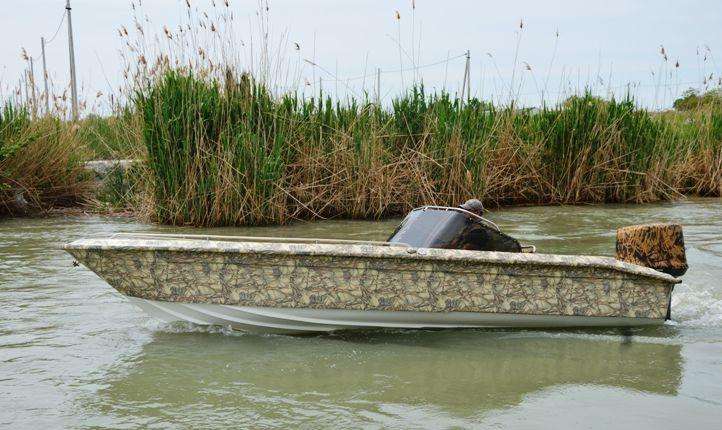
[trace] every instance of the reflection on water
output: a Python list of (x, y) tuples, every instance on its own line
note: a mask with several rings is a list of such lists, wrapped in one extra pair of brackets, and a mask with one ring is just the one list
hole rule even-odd
[[(529, 423), (578, 428), (579, 422), (602, 426), (657, 427), (676, 422), (703, 429), (722, 419), (722, 290), (722, 200), (695, 200), (673, 204), (624, 206), (509, 209), (490, 215), (508, 232), (546, 252), (613, 255), (615, 230), (618, 226), (651, 221), (680, 221), (684, 223), (690, 269), (673, 296), (673, 324), (634, 330), (630, 338), (614, 330), (553, 331), (477, 330), (411, 331), (382, 331), (307, 337), (255, 336), (180, 325), (164, 325), (145, 316), (89, 271), (71, 266), (71, 258), (56, 248), (59, 244), (81, 236), (105, 235), (117, 231), (166, 231), (175, 229), (139, 224), (125, 219), (92, 217), (0, 221), (0, 425), (66, 427), (91, 426), (132, 427), (286, 426), (327, 427), (533, 427)], [(398, 221), (336, 221), (250, 229), (214, 229), (212, 233), (385, 239)]]
[[(220, 336), (208, 334), (159, 333), (117, 374), (111, 372), (106, 376), (108, 385), (88, 399), (80, 399), (104, 414), (140, 413), (150, 416), (163, 416), (172, 421), (178, 419), (203, 421), (209, 405), (229, 407), (221, 419), (226, 425), (256, 423), (272, 426), (289, 426), (310, 415), (330, 425), (350, 426), (356, 422), (355, 412), (376, 413), (381, 405), (399, 404), (445, 415), (468, 419), (480, 416), (486, 411), (520, 404), (526, 395), (560, 384), (609, 386), (662, 395), (676, 395), (682, 372), (681, 345), (624, 343), (575, 337), (553, 339), (522, 332), (451, 331), (377, 332), (334, 337), (296, 338), (280, 336)], [(269, 407), (274, 411), (269, 415), (257, 413)]]

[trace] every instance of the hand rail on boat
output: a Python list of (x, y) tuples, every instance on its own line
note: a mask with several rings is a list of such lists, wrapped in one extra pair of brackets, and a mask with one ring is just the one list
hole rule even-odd
[(171, 239), (211, 240), (224, 241), (261, 242), (268, 242), (277, 243), (281, 242), (290, 243), (336, 244), (385, 246), (392, 247), (410, 247), (410, 245), (403, 243), (379, 241), (359, 240), (339, 239), (284, 237), (244, 236), (213, 235), (195, 234), (165, 233), (144, 233), (120, 232), (110, 235), (111, 238), (118, 236), (146, 238)]
[(485, 224), (493, 228), (499, 232), (502, 232), (499, 226), (493, 222), (477, 214), (462, 208), (458, 207), (435, 206), (431, 205), (428, 205), (413, 209), (412, 211), (431, 209), (436, 210), (455, 211), (460, 212), (473, 217)]

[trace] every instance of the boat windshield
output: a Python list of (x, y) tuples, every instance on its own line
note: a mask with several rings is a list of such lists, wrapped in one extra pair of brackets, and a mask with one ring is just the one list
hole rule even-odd
[(517, 240), (501, 232), (495, 224), (463, 209), (440, 207), (423, 207), (412, 211), (401, 223), (387, 241), (394, 243), (405, 243), (414, 247), (512, 252), (522, 252), (523, 248)]

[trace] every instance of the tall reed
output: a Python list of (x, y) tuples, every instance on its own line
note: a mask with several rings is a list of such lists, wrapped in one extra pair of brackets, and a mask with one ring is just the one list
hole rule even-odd
[(337, 101), (325, 96), (303, 98), (296, 95), (275, 96), (249, 76), (228, 70), (222, 77), (199, 76), (189, 71), (169, 70), (136, 94), (135, 103), (142, 116), (142, 134), (153, 184), (153, 218), (164, 223), (202, 225), (248, 225), (327, 217), (377, 217), (397, 215), (416, 205), (431, 203), (453, 205), (475, 195), (492, 205), (537, 203), (644, 202), (672, 198), (681, 194), (719, 195), (722, 172), (721, 110), (687, 113), (683, 119), (654, 114), (637, 107), (632, 100), (602, 100), (587, 94), (570, 98), (560, 105), (536, 110), (494, 106), (476, 99), (462, 101), (445, 93), (427, 95), (421, 85), (395, 100), (389, 110), (365, 100)]
[(7, 104), (0, 113), (0, 215), (16, 215), (56, 207), (73, 205), (83, 200), (90, 190), (91, 178), (83, 170), (82, 161), (87, 155), (76, 137), (77, 129), (72, 125), (50, 117), (35, 120), (31, 120), (27, 109)]

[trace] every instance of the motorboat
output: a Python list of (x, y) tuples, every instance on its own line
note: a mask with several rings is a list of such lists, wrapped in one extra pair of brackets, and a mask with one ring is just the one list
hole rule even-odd
[(655, 224), (622, 228), (617, 232), (617, 257), (544, 254), (502, 232), (495, 223), (484, 217), (480, 201), (471, 200), (458, 207), (426, 206), (412, 210), (386, 241), (143, 233), (120, 233), (105, 237), (80, 239), (64, 246), (65, 250), (135, 304), (153, 316), (169, 322), (181, 321), (202, 325), (221, 325), (240, 330), (268, 333), (311, 333), (341, 330), (385, 328), (416, 329), (496, 327), (621, 327), (663, 324), (670, 316), (672, 291), (687, 267), (681, 225)]

